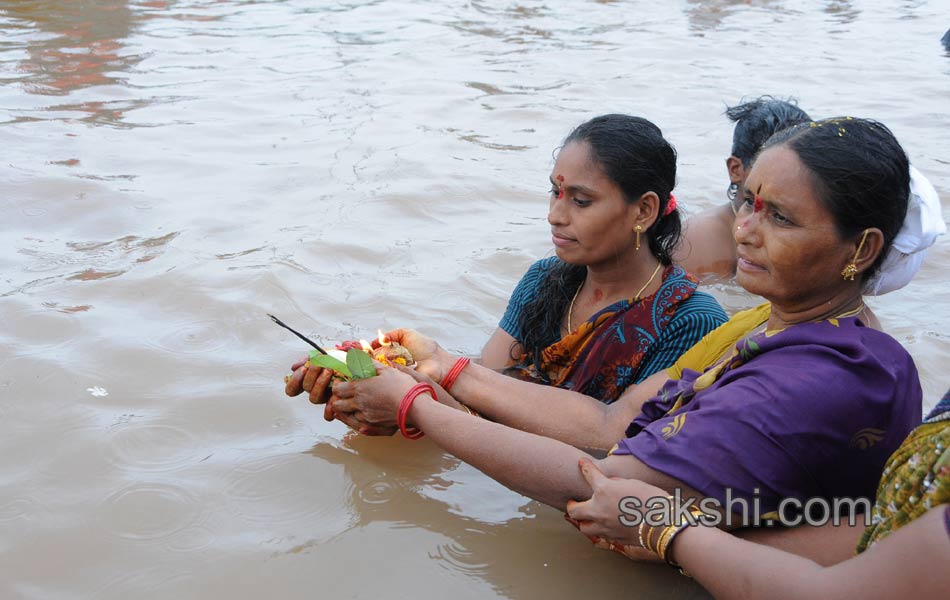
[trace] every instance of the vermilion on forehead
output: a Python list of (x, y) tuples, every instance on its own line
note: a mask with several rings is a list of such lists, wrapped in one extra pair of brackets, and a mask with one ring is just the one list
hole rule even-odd
[(750, 192), (753, 202), (753, 212), (758, 212), (764, 209), (766, 204), (784, 212), (794, 212), (794, 202), (790, 203), (777, 198), (771, 198), (766, 195), (761, 195), (762, 186), (760, 185), (754, 193)]
[(764, 184), (760, 183), (754, 193), (747, 187), (746, 192), (747, 197), (750, 196), (753, 201), (753, 211), (757, 212), (764, 209), (765, 205), (769, 205), (781, 210), (793, 211), (797, 203), (794, 201), (789, 201), (781, 196), (777, 197), (772, 196), (771, 190), (767, 190), (763, 195), (763, 191)]
[(561, 179), (551, 178), (551, 183), (561, 191), (573, 190), (573, 191), (582, 193), (588, 195), (598, 195), (600, 192), (596, 189), (584, 185), (576, 184), (562, 184), (563, 178), (562, 176), (557, 176), (562, 178)]

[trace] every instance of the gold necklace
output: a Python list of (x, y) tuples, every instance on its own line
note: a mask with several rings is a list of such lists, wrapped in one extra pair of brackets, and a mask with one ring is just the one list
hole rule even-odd
[[(658, 262), (657, 266), (651, 276), (646, 282), (638, 291), (634, 297), (633, 302), (637, 302), (641, 299), (641, 295), (652, 282), (662, 267), (662, 263)], [(568, 331), (569, 333), (573, 331), (572, 322), (572, 313), (575, 302), (581, 290), (586, 282), (586, 278), (578, 288), (573, 297), (569, 307), (568, 318)]]
[(856, 308), (848, 311), (845, 311), (830, 318), (845, 318), (858, 315), (864, 312), (867, 308), (867, 307), (862, 300)]
[[(808, 322), (819, 323), (823, 321), (827, 321), (834, 320), (856, 316), (865, 313), (868, 307), (867, 307), (862, 300), (857, 307), (853, 309), (847, 310), (839, 314), (814, 321), (805, 321)], [(765, 326), (765, 331), (770, 332), (777, 333), (786, 329), (789, 325), (786, 326), (779, 329), (769, 330), (767, 327), (768, 321), (759, 326)], [(753, 331), (748, 334), (748, 336), (754, 335), (758, 331)], [(865, 320), (868, 320), (865, 314)], [(792, 326), (799, 323), (797, 323), (790, 325)]]

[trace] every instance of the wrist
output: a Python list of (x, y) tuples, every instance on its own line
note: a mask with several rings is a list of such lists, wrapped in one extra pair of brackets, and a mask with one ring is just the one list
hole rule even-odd
[[(665, 557), (667, 564), (674, 567), (683, 575), (692, 579), (692, 576), (682, 564), (681, 560), (684, 555), (688, 554), (688, 545), (696, 543), (696, 536), (704, 535), (703, 531), (707, 529), (702, 526), (685, 526), (675, 534), (673, 538), (669, 542)], [(683, 541), (689, 535), (690, 541)]]
[(452, 366), (442, 379), (441, 385), (448, 393), (452, 388), (464, 369), (472, 362), (468, 357), (461, 357), (454, 361)]
[(417, 398), (421, 395), (428, 395), (430, 399), (435, 400), (436, 396), (434, 389), (427, 383), (417, 383), (409, 389), (400, 401), (397, 411), (397, 425), (403, 436), (409, 439), (417, 439), (423, 437), (424, 433), (420, 429), (408, 425), (407, 420), (408, 414)]
[(667, 563), (672, 565), (679, 566), (679, 562), (677, 559), (678, 555), (677, 550), (682, 548), (682, 538), (687, 535), (688, 531), (692, 529), (691, 527), (686, 527), (675, 536), (668, 545), (665, 558)]
[(435, 355), (436, 360), (439, 367), (439, 374), (438, 383), (441, 383), (442, 381), (449, 372), (459, 357), (454, 355), (439, 347)]
[[(682, 567), (677, 559), (676, 549), (682, 548), (682, 536), (687, 535), (688, 531), (702, 529), (706, 516), (700, 508), (694, 506), (688, 508), (689, 516), (674, 521), (672, 509), (669, 517), (663, 525), (652, 527), (642, 524), (639, 530), (639, 544), (652, 552), (669, 565), (678, 569), (683, 575), (690, 576)], [(668, 500), (673, 501), (674, 499), (671, 495)]]

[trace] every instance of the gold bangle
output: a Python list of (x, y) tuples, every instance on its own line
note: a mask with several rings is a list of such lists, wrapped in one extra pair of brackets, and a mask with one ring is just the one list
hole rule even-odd
[(658, 540), (656, 552), (662, 560), (666, 561), (666, 551), (669, 539), (674, 528), (675, 527), (668, 526), (663, 529)]
[(476, 417), (480, 417), (479, 413), (478, 413), (465, 404), (460, 402), (459, 403), (460, 405), (464, 411), (471, 415)]
[(659, 529), (659, 533), (656, 537), (656, 544), (652, 541), (648, 542), (648, 548), (652, 553), (658, 554), (659, 541), (663, 534), (663, 530), (658, 527), (650, 527), (650, 536), (651, 540), (652, 540), (654, 533)]
[(662, 558), (662, 556), (660, 553), (660, 546), (663, 537), (665, 533), (665, 529), (661, 529), (656, 541), (656, 546), (653, 550), (654, 553)]
[(679, 568), (681, 566), (672, 560), (671, 551), (673, 542), (680, 533), (689, 527), (689, 525), (685, 524), (674, 531), (670, 536), (667, 542), (664, 559), (667, 564), (675, 568)]
[(644, 522), (641, 518), (638, 528), (638, 539), (639, 543), (642, 548), (646, 548), (648, 547), (644, 544), (643, 533)]
[(705, 524), (707, 516), (708, 516), (702, 509), (697, 506), (690, 506), (688, 512), (697, 520), (697, 524), (701, 525)]

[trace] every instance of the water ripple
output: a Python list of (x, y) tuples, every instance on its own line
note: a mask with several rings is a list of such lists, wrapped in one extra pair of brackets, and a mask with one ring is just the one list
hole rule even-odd
[(106, 447), (104, 453), (109, 461), (118, 466), (133, 471), (158, 472), (167, 472), (195, 463), (199, 458), (201, 451), (193, 434), (185, 428), (173, 424), (151, 423), (139, 423), (131, 421), (116, 427), (103, 443)]
[(359, 499), (368, 504), (373, 505), (380, 505), (385, 504), (393, 500), (394, 496), (400, 491), (400, 487), (386, 481), (378, 480), (365, 485), (358, 489), (358, 493)]
[(217, 537), (213, 531), (206, 527), (199, 525), (183, 529), (172, 536), (168, 541), (167, 547), (171, 550), (178, 552), (195, 552), (208, 547), (215, 543)]
[(456, 572), (460, 572), (467, 575), (480, 576), (487, 575), (492, 563), (479, 561), (475, 559), (476, 553), (455, 542), (440, 545), (434, 553), (430, 553), (430, 558), (440, 561), (440, 566)]
[(138, 483), (130, 485), (109, 496), (99, 507), (99, 523), (106, 529), (118, 537), (134, 540), (152, 540), (167, 537), (185, 528), (195, 520), (201, 510), (197, 499), (185, 488), (175, 484), (154, 482), (156, 483)]
[(35, 509), (36, 503), (31, 497), (20, 496), (4, 501), (0, 501), (0, 522), (5, 521), (11, 521), (30, 515)]
[[(232, 361), (225, 365), (221, 375), (225, 380), (243, 388), (269, 388), (273, 389), (275, 385), (279, 385), (281, 373), (278, 367), (258, 360), (257, 362), (243, 362)], [(301, 349), (299, 354), (306, 354), (306, 349)]]
[(279, 455), (252, 459), (241, 464), (235, 469), (233, 482), (227, 489), (227, 496), (235, 511), (246, 520), (272, 526), (276, 524), (293, 524), (295, 528), (325, 527), (329, 524), (334, 527), (344, 527), (352, 519), (340, 497), (341, 490), (348, 487), (338, 478), (328, 482), (326, 470), (314, 468), (313, 460), (301, 455)]
[(231, 334), (230, 327), (222, 320), (199, 320), (175, 327), (169, 331), (155, 338), (149, 338), (148, 344), (159, 349), (174, 353), (199, 354), (216, 350), (226, 345)]

